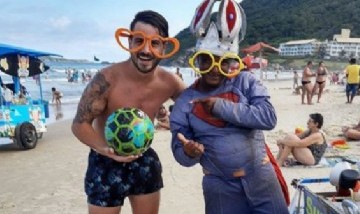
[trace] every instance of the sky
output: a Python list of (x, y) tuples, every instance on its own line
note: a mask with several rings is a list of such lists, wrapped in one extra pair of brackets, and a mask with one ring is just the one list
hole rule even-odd
[(115, 39), (114, 34), (117, 28), (129, 28), (130, 23), (137, 12), (149, 9), (160, 13), (168, 20), (170, 36), (173, 37), (184, 28), (188, 27), (194, 14), (196, 8), (203, 0), (127, 0), (104, 0), (100, 1), (88, 0), (11, 0), (1, 4), (0, 27), (1, 25), (0, 38), (0, 43), (10, 44), (11, 45), (59, 54), (68, 59), (85, 59), (91, 61), (95, 55), (102, 61), (116, 62), (124, 60), (128, 58), (129, 54), (118, 46)]

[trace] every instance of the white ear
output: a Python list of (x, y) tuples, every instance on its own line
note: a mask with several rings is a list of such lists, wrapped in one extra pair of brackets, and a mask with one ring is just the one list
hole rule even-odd
[(192, 33), (198, 36), (200, 36), (205, 33), (205, 31), (209, 25), (210, 21), (212, 8), (214, 4), (217, 0), (205, 0), (196, 8), (195, 13), (195, 14), (192, 20), (189, 28)]
[[(221, 56), (226, 53), (233, 53), (238, 54), (239, 44), (244, 38), (246, 30), (246, 16), (240, 5), (234, 0), (205, 0), (197, 7), (195, 15), (192, 20), (190, 27), (191, 32), (197, 37), (196, 51), (206, 50), (211, 52), (216, 55)], [(212, 22), (210, 23), (212, 8), (216, 1), (220, 1), (216, 23)]]
[(239, 5), (241, 16), (242, 21), (241, 23), (239, 39), (239, 43), (243, 40), (244, 40), (246, 33), (247, 26), (246, 15), (242, 7)]
[(228, 42), (232, 41), (241, 34), (241, 36), (238, 42), (239, 42), (243, 39), (246, 29), (246, 17), (244, 12), (240, 5), (233, 0), (223, 0), (220, 5), (219, 10), (217, 21), (217, 24), (222, 34), (222, 40), (224, 41), (228, 41)]

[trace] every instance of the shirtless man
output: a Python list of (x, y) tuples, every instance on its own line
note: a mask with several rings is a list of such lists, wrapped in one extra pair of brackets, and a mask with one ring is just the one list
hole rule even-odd
[(301, 95), (302, 100), (302, 104), (305, 104), (304, 99), (306, 94), (307, 100), (307, 104), (309, 105), (313, 104), (311, 102), (312, 91), (312, 87), (311, 78), (312, 77), (316, 75), (311, 71), (312, 65), (313, 67), (312, 61), (309, 61), (302, 74), (302, 97)]
[(316, 77), (315, 84), (312, 91), (312, 97), (313, 97), (319, 88), (318, 95), (317, 103), (319, 103), (326, 84), (326, 82), (328, 71), (323, 61), (321, 61), (320, 63), (319, 61), (319, 66), (316, 73)]
[(162, 169), (160, 161), (155, 151), (151, 148), (141, 155), (137, 156), (119, 156), (107, 145), (104, 135), (104, 126), (108, 116), (114, 111), (123, 107), (132, 107), (140, 109), (146, 113), (153, 121), (161, 105), (170, 98), (175, 99), (182, 91), (186, 87), (180, 78), (158, 66), (161, 59), (169, 57), (177, 51), (172, 51), (170, 55), (166, 53), (168, 42), (178, 42), (173, 38), (168, 38), (168, 24), (164, 17), (154, 11), (142, 11), (137, 14), (130, 25), (130, 30), (121, 28), (116, 31), (118, 37), (125, 37), (126, 47), (122, 42), (121, 47), (130, 52), (129, 60), (114, 64), (97, 73), (85, 89), (79, 103), (77, 112), (72, 125), (72, 130), (75, 136), (83, 143), (90, 147), (89, 162), (85, 180), (85, 191), (87, 195), (89, 213), (94, 214), (119, 214), (125, 198), (129, 199), (134, 214), (154, 214), (159, 212), (160, 190), (163, 186), (161, 173)]

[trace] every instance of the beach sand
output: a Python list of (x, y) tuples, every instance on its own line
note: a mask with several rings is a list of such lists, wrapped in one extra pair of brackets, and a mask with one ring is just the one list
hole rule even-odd
[[(48, 131), (39, 142), (35, 150), (21, 151), (11, 146), (0, 146), (0, 214), (16, 214), (20, 213), (35, 214), (47, 213), (72, 214), (87, 213), (86, 197), (83, 189), (83, 180), (87, 164), (88, 147), (79, 142), (72, 134), (70, 129), (72, 116), (75, 110), (74, 105), (63, 105), (60, 112), (64, 115), (56, 121), (56, 108), (50, 105), (50, 113), (53, 117), (53, 122), (48, 127)], [(321, 103), (313, 105), (300, 105), (300, 95), (292, 95), (292, 81), (265, 82), (271, 96), (271, 101), (275, 106), (278, 117), (278, 124), (274, 130), (265, 132), (267, 142), (275, 156), (277, 151), (276, 140), (289, 132), (293, 132), (296, 126), (306, 127), (309, 113), (319, 112), (324, 115), (324, 130), (328, 137), (328, 142), (339, 137), (341, 126), (346, 125), (356, 124), (360, 118), (358, 107), (360, 103), (360, 97), (355, 97), (353, 105), (345, 104), (344, 86), (332, 85), (327, 87), (327, 91), (323, 96)], [(163, 165), (163, 171), (164, 187), (161, 192), (161, 200), (160, 213), (204, 213), (204, 206), (201, 183), (202, 177), (201, 167), (197, 165), (191, 168), (185, 168), (176, 163), (170, 150), (171, 133), (167, 131), (156, 131), (153, 147), (158, 153)], [(327, 167), (313, 168), (295, 167), (281, 168), (288, 183), (291, 196), (296, 192), (290, 185), (291, 180), (295, 178), (306, 178), (328, 177), (332, 168)], [(345, 150), (331, 148), (329, 153), (341, 155), (349, 155), (360, 158), (360, 141), (349, 142), (350, 149)], [(131, 209), (127, 200), (121, 213), (131, 213)], [(316, 184), (315, 190), (329, 189)]]

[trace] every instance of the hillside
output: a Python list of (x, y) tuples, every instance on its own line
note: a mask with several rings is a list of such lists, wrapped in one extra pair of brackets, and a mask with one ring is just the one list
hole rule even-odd
[(245, 43), (251, 44), (261, 40), (276, 45), (282, 42), (297, 39), (304, 39), (315, 38), (321, 40), (332, 39), (333, 35), (340, 33), (341, 28), (347, 28), (351, 29), (351, 36), (354, 37), (360, 36), (360, 17), (357, 8), (360, 8), (360, 1), (348, 0), (296, 0), (243, 0), (242, 5), (247, 15), (248, 29)]
[[(308, 39), (315, 38), (321, 40), (327, 39), (331, 40), (334, 34), (340, 34), (341, 28), (346, 28), (351, 29), (351, 37), (360, 37), (360, 16), (358, 10), (360, 7), (360, 1), (348, 0), (279, 0), (243, 0), (241, 4), (244, 9), (247, 16), (247, 33), (244, 41), (240, 44), (240, 48), (242, 48), (260, 41), (266, 42), (276, 47), (282, 42), (293, 40)], [(195, 44), (195, 39), (186, 28), (179, 32), (176, 36), (179, 40), (181, 44), (181, 48), (178, 54), (172, 58), (163, 62), (163, 64), (170, 65), (174, 65), (187, 66), (186, 56), (191, 54), (191, 49)]]

